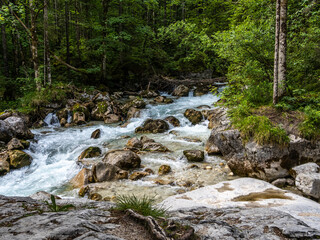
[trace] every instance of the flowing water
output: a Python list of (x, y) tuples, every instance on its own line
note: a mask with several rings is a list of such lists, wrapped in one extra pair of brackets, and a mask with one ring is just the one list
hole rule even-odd
[[(12, 171), (8, 174), (0, 178), (0, 194), (11, 196), (27, 196), (39, 191), (44, 191), (57, 194), (63, 197), (76, 197), (78, 189), (70, 189), (68, 183), (81, 169), (76, 160), (83, 150), (91, 146), (99, 146), (102, 150), (102, 157), (108, 150), (113, 149), (123, 148), (128, 140), (128, 137), (141, 136), (134, 133), (135, 128), (139, 126), (148, 118), (158, 118), (163, 119), (168, 116), (174, 116), (180, 120), (181, 127), (170, 126), (170, 130), (166, 133), (158, 134), (144, 134), (169, 148), (172, 152), (166, 153), (151, 153), (141, 154), (142, 164), (147, 168), (153, 169), (156, 173), (137, 181), (123, 180), (119, 181), (94, 184), (95, 190), (103, 196), (112, 198), (114, 195), (121, 194), (151, 195), (159, 201), (178, 192), (216, 183), (228, 179), (228, 169), (222, 166), (223, 160), (218, 157), (206, 156), (204, 163), (197, 163), (198, 168), (190, 168), (190, 164), (183, 156), (183, 150), (192, 149), (204, 150), (204, 145), (210, 134), (206, 121), (194, 126), (182, 115), (187, 108), (195, 108), (201, 105), (207, 105), (213, 108), (213, 103), (217, 101), (219, 97), (209, 94), (199, 97), (193, 97), (191, 96), (174, 99), (174, 103), (165, 105), (157, 105), (149, 104), (141, 113), (139, 118), (131, 119), (130, 124), (124, 128), (117, 125), (109, 125), (98, 122), (92, 125), (68, 128), (61, 128), (56, 122), (55, 116), (48, 117), (48, 127), (32, 130), (35, 135), (35, 140), (31, 142), (30, 148), (25, 151), (34, 158), (31, 166)], [(171, 165), (172, 173), (159, 177), (157, 173), (159, 166), (164, 164)], [(90, 139), (92, 132), (99, 128), (102, 136), (98, 139)], [(160, 185), (155, 183), (157, 179), (171, 184)], [(175, 134), (169, 133), (171, 131)]]

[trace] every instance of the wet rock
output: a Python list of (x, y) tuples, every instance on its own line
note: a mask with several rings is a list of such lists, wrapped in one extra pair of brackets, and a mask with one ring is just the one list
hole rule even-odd
[(129, 175), (128, 171), (122, 170), (121, 170), (117, 172), (117, 176), (115, 177), (119, 180), (126, 179), (128, 179), (128, 175)]
[(158, 173), (160, 176), (165, 175), (171, 172), (171, 167), (168, 165), (161, 165), (159, 168)]
[(135, 181), (136, 181), (144, 177), (149, 175), (149, 173), (145, 172), (136, 172), (132, 173), (129, 177), (130, 180)]
[(147, 168), (143, 171), (149, 173), (150, 174), (154, 174), (154, 171), (152, 169), (148, 168)]
[(103, 162), (111, 164), (116, 166), (122, 169), (127, 170), (140, 167), (141, 161), (140, 157), (135, 153), (129, 150), (110, 150), (112, 151), (108, 151), (103, 159)]
[(101, 155), (101, 149), (98, 147), (90, 147), (86, 149), (79, 155), (78, 160), (80, 160), (86, 158), (92, 158), (97, 157)]
[(143, 124), (143, 125), (135, 129), (135, 132), (138, 133), (162, 133), (168, 130), (169, 130), (169, 125), (164, 120), (156, 119), (155, 120), (151, 119), (147, 119)]
[(133, 137), (135, 138), (132, 138), (127, 142), (126, 146), (129, 148), (133, 148), (138, 149), (142, 148), (143, 145), (141, 141), (136, 137)]
[(142, 149), (143, 151), (158, 152), (165, 152), (169, 151), (169, 149), (160, 143), (154, 142), (145, 142), (143, 145)]
[(170, 98), (168, 98), (164, 96), (159, 96), (155, 98), (154, 101), (155, 102), (159, 103), (163, 103), (168, 104), (173, 103), (173, 100)]
[(94, 182), (91, 170), (86, 168), (84, 168), (73, 178), (72, 178), (70, 182), (73, 187), (75, 188), (79, 188), (83, 187), (83, 186), (88, 184)]
[(94, 201), (101, 201), (102, 200), (102, 196), (101, 195), (97, 193), (92, 193), (94, 194), (90, 194), (89, 198)]
[(163, 119), (167, 121), (175, 127), (179, 127), (180, 126), (180, 122), (176, 117), (172, 116), (169, 116), (165, 118), (166, 119)]
[(134, 107), (130, 107), (127, 113), (127, 119), (136, 118), (138, 118), (140, 115), (140, 111), (139, 109)]
[(79, 126), (78, 121), (84, 121), (84, 122), (90, 118), (90, 113), (87, 107), (83, 105), (76, 103), (72, 108), (74, 122)]
[(100, 138), (101, 134), (101, 130), (100, 129), (96, 129), (93, 133), (92, 131), (91, 138), (96, 139)]
[(16, 169), (31, 165), (32, 160), (32, 157), (26, 153), (20, 150), (11, 150), (10, 152), (9, 150), (10, 166), (10, 167)]
[(21, 139), (32, 139), (34, 136), (28, 128), (27, 124), (24, 119), (19, 117), (11, 116), (2, 121), (1, 119), (0, 122), (0, 141), (8, 142), (14, 137)]
[(173, 185), (174, 183), (172, 180), (158, 179), (154, 181), (155, 184), (162, 185)]
[(62, 118), (66, 119), (68, 118), (69, 110), (66, 108), (64, 108), (56, 112), (56, 117), (57, 115), (58, 119), (62, 119)]
[(93, 109), (91, 113), (91, 117), (93, 120), (102, 121), (104, 120), (104, 114), (110, 110), (109, 107), (109, 103), (104, 101), (98, 103), (97, 104)]
[(104, 123), (109, 124), (116, 123), (120, 121), (121, 119), (121, 117), (115, 114), (106, 114), (108, 115), (104, 115)]
[(60, 121), (60, 126), (63, 127), (67, 124), (67, 120), (64, 118), (63, 117)]
[(11, 129), (9, 124), (2, 120), (0, 120), (0, 141), (9, 142), (10, 140), (13, 136), (13, 134), (12, 129)]
[(190, 89), (186, 86), (182, 85), (178, 85), (180, 86), (177, 86), (174, 90), (172, 94), (173, 96), (177, 96), (181, 97), (184, 96), (188, 96)]
[(204, 152), (200, 150), (187, 150), (183, 151), (184, 156), (186, 157), (188, 161), (195, 162), (202, 162), (204, 159)]
[(194, 96), (201, 96), (207, 94), (209, 91), (209, 87), (207, 86), (201, 86), (197, 87), (194, 91)]
[(151, 139), (146, 136), (141, 136), (140, 140), (142, 143), (143, 144), (150, 142), (155, 142), (155, 140)]
[(85, 186), (81, 187), (78, 193), (78, 194), (80, 197), (84, 197), (85, 195), (85, 194), (89, 193), (90, 189), (89, 190), (89, 186)]
[(6, 175), (10, 170), (10, 166), (8, 161), (1, 159), (1, 155), (0, 157), (0, 176)]
[(308, 163), (304, 164), (297, 166), (293, 168), (289, 171), (290, 175), (294, 178), (301, 173), (307, 173), (305, 174), (314, 173), (318, 173), (320, 172), (320, 168), (318, 164), (314, 163)]
[(145, 108), (146, 104), (143, 100), (144, 99), (137, 98), (123, 105), (121, 108), (123, 112), (126, 112), (132, 107), (139, 109), (141, 109)]
[(8, 150), (20, 150), (24, 149), (24, 145), (20, 142), (20, 140), (16, 138), (12, 138), (8, 144), (7, 145)]
[(110, 181), (117, 179), (117, 175), (121, 170), (121, 169), (114, 165), (108, 164), (110, 163), (99, 162), (95, 164), (94, 164), (92, 168), (93, 177), (95, 181), (95, 182), (99, 182)]
[(77, 125), (87, 124), (86, 123), (86, 117), (85, 113), (81, 112), (75, 112), (73, 115), (73, 122)]
[(216, 155), (221, 154), (220, 150), (219, 149), (214, 143), (212, 139), (212, 138), (209, 137), (209, 138), (205, 146), (205, 150), (208, 154), (209, 155)]
[(310, 196), (318, 200), (320, 200), (320, 173), (301, 173), (297, 175), (295, 179), (295, 184), (298, 189), (308, 196)]
[(153, 98), (158, 96), (159, 95), (156, 91), (150, 90), (143, 90), (139, 92), (138, 95), (144, 98)]
[(202, 113), (199, 111), (197, 111), (193, 109), (187, 109), (184, 114), (185, 117), (194, 125), (195, 125), (201, 122), (203, 118)]

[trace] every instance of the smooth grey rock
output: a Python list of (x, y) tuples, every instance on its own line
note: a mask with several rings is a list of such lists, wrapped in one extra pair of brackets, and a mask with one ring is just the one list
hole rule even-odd
[(14, 137), (16, 137), (20, 139), (32, 139), (34, 136), (29, 129), (24, 119), (19, 117), (15, 117), (13, 116), (5, 119), (4, 122), (5, 122), (9, 125)]
[(305, 194), (309, 196), (313, 197), (317, 199), (320, 199), (320, 173), (301, 173), (297, 175), (295, 181), (296, 187), (300, 190)]
[(314, 163), (307, 163), (295, 167), (290, 170), (289, 172), (292, 177), (295, 178), (300, 174), (303, 173), (309, 174), (310, 173), (319, 173), (320, 168), (318, 164)]
[(110, 163), (99, 162), (95, 164), (94, 164), (92, 168), (93, 177), (96, 183), (97, 182), (101, 182), (115, 180), (117, 176), (117, 173), (120, 172), (121, 169), (114, 165), (108, 164)]

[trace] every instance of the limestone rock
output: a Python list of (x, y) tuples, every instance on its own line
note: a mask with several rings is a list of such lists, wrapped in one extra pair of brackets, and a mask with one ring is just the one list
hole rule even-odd
[(130, 180), (135, 181), (136, 181), (144, 177), (149, 175), (149, 173), (145, 172), (136, 172), (132, 173), (129, 177)]
[(100, 129), (96, 129), (93, 133), (92, 131), (91, 138), (96, 139), (100, 138), (101, 134), (101, 130)]
[(295, 181), (296, 187), (300, 190), (305, 194), (319, 200), (320, 198), (320, 173), (299, 173), (296, 177)]
[(140, 94), (138, 95), (144, 98), (153, 98), (158, 96), (159, 95), (156, 91), (150, 90), (143, 90), (141, 91), (137, 94)]
[(184, 156), (186, 157), (188, 161), (195, 162), (202, 162), (204, 159), (204, 152), (200, 150), (187, 150), (183, 151)]
[(86, 168), (84, 168), (73, 178), (72, 178), (70, 182), (73, 187), (75, 188), (79, 188), (83, 187), (83, 186), (93, 182), (93, 178), (91, 170)]
[(134, 107), (130, 107), (127, 113), (127, 120), (133, 118), (138, 118), (140, 115), (140, 111), (139, 109)]
[(135, 153), (129, 150), (110, 150), (112, 151), (108, 151), (103, 159), (103, 162), (111, 164), (116, 166), (122, 169), (127, 170), (140, 167), (141, 161), (140, 157)]
[(169, 174), (167, 173), (171, 172), (171, 167), (168, 165), (161, 165), (159, 168), (158, 173), (160, 176), (162, 175)]
[(156, 119), (155, 120), (151, 119), (147, 119), (143, 124), (143, 125), (135, 129), (135, 132), (138, 133), (162, 133), (168, 130), (169, 130), (169, 125), (164, 120)]
[(26, 153), (20, 150), (11, 150), (10, 152), (9, 150), (10, 166), (10, 167), (15, 169), (25, 167), (30, 165), (32, 161), (32, 157)]
[(100, 156), (101, 152), (101, 149), (98, 147), (90, 147), (86, 149), (79, 155), (78, 160), (80, 160), (86, 158), (92, 158)]
[(19, 139), (15, 138), (12, 138), (8, 144), (7, 145), (8, 150), (20, 150), (24, 149), (24, 147), (22, 143), (21, 143)]
[(23, 118), (19, 117), (12, 116), (10, 117), (9, 117), (4, 120), (0, 120), (0, 141), (8, 142), (9, 141), (14, 137), (21, 139), (32, 139), (34, 136), (28, 128), (27, 124)]
[(169, 151), (169, 149), (160, 143), (154, 142), (145, 142), (143, 145), (142, 149), (143, 151), (160, 152), (165, 152)]
[(173, 100), (170, 98), (168, 98), (164, 96), (159, 96), (155, 98), (154, 101), (155, 102), (159, 103), (163, 103), (168, 104), (173, 103)]
[(104, 120), (104, 114), (109, 110), (110, 112), (110, 106), (109, 102), (101, 101), (102, 102), (98, 102), (97, 104), (93, 109), (91, 113), (91, 116), (93, 120), (102, 121)]
[(116, 123), (120, 121), (121, 120), (120, 116), (119, 116), (115, 114), (108, 114), (104, 115), (104, 123), (109, 124)]
[(180, 122), (176, 117), (172, 116), (169, 116), (165, 118), (166, 119), (163, 119), (167, 121), (175, 127), (179, 127), (180, 126)]
[(319, 173), (320, 169), (319, 165), (315, 163), (307, 163), (305, 164), (304, 164), (297, 166), (293, 168), (289, 171), (290, 175), (294, 178), (298, 177), (296, 176), (302, 173), (308, 174), (311, 173)]
[(0, 176), (6, 175), (10, 170), (10, 166), (8, 161), (0, 159)]
[(99, 182), (110, 181), (117, 179), (117, 175), (121, 170), (121, 169), (114, 165), (108, 164), (110, 163), (99, 162), (95, 164), (94, 164), (92, 168), (93, 177), (95, 181), (95, 182)]
[(155, 142), (155, 140), (151, 139), (146, 136), (141, 136), (140, 140), (142, 143), (143, 144), (147, 143), (148, 142)]
[(85, 113), (81, 112), (75, 112), (73, 115), (73, 122), (77, 125), (81, 125), (86, 123), (86, 117)]
[(194, 125), (195, 125), (201, 122), (203, 118), (202, 113), (199, 111), (197, 111), (193, 109), (187, 109), (184, 114), (185, 117)]
[(136, 137), (129, 139), (126, 145), (128, 148), (133, 148), (138, 149), (142, 148), (143, 145), (141, 141)]
[(177, 96), (181, 97), (184, 96), (188, 96), (190, 89), (186, 86), (182, 85), (178, 85), (180, 86), (177, 86), (174, 90), (172, 94), (173, 96)]

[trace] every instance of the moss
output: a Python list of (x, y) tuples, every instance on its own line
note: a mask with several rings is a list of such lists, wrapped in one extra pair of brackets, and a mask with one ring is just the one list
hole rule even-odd
[(275, 189), (266, 189), (265, 191), (261, 192), (257, 192), (251, 193), (247, 195), (240, 196), (233, 199), (231, 200), (236, 202), (239, 201), (258, 201), (268, 199), (285, 199), (292, 200), (292, 198), (288, 196), (286, 196), (284, 191)]
[(99, 102), (97, 105), (99, 115), (100, 114), (104, 114), (106, 111), (107, 113), (108, 107), (109, 106), (107, 102)]

